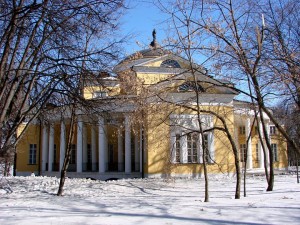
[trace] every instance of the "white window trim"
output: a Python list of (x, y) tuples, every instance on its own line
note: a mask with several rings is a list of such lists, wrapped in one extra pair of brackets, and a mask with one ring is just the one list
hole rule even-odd
[(108, 96), (108, 95), (107, 91), (96, 91), (94, 92), (93, 93), (93, 98), (103, 98)]
[(239, 134), (241, 135), (245, 135), (246, 133), (246, 127), (244, 126), (239, 126)]
[(246, 152), (247, 148), (246, 150), (246, 144), (244, 143), (242, 144), (240, 144), (240, 150), (239, 148), (240, 152), (240, 162), (246, 163), (244, 162), (246, 162), (245, 158), (246, 156)]
[(278, 145), (275, 143), (271, 143), (271, 149), (273, 153), (273, 162), (278, 162), (279, 161), (278, 158)]
[[(180, 135), (180, 144), (181, 148), (180, 155), (180, 163), (186, 164), (189, 163), (188, 160), (187, 137), (186, 133), (190, 133), (192, 128), (197, 132), (195, 122), (197, 122), (197, 115), (182, 114), (180, 115), (170, 115), (171, 123), (170, 135), (171, 147), (171, 163), (179, 163), (176, 160), (176, 135)], [(214, 145), (214, 131), (209, 131), (211, 132), (207, 132), (208, 136), (208, 148), (210, 156), (207, 163), (214, 163), (215, 158)], [(202, 140), (200, 132), (197, 145), (197, 163), (203, 163), (203, 158)], [(204, 129), (213, 128), (213, 117), (210, 115), (201, 115), (201, 120), (205, 123)], [(194, 127), (193, 128), (185, 126), (188, 124)]]
[(28, 164), (33, 165), (37, 164), (37, 144), (29, 144), (29, 157)]
[(276, 129), (275, 125), (271, 125), (269, 126), (270, 132), (269, 130), (270, 134), (271, 135), (276, 135)]

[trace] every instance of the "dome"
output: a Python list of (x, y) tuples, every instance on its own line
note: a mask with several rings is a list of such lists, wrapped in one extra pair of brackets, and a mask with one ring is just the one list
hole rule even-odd
[(132, 60), (140, 58), (154, 58), (162, 56), (171, 53), (167, 50), (166, 50), (159, 46), (160, 47), (154, 48), (150, 48), (138, 51), (128, 56), (123, 60)]
[(157, 43), (156, 38), (156, 33), (155, 28), (152, 33), (153, 39), (153, 40), (150, 44), (148, 49), (141, 50), (132, 54), (125, 58), (125, 60), (130, 60), (140, 58), (153, 58), (162, 56), (170, 53), (169, 51), (165, 50)]
[(119, 64), (114, 67), (113, 71), (116, 73), (127, 68), (129, 68), (134, 65), (146, 62), (150, 59), (160, 57), (172, 53), (168, 50), (163, 49), (157, 42), (156, 39), (156, 33), (155, 28), (152, 33), (153, 39), (154, 40), (150, 43), (149, 48), (138, 51), (128, 56), (122, 60)]

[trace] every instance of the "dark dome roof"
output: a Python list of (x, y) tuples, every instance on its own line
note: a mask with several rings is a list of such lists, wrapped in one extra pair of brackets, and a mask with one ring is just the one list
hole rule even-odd
[(171, 53), (167, 50), (165, 50), (161, 47), (157, 47), (159, 48), (151, 48), (139, 51), (139, 53), (145, 57), (157, 57)]
[(124, 61), (128, 60), (132, 60), (140, 58), (154, 58), (162, 56), (170, 53), (170, 51), (166, 50), (165, 51), (162, 47), (159, 47), (155, 48), (150, 48), (138, 51), (128, 56), (124, 59)]

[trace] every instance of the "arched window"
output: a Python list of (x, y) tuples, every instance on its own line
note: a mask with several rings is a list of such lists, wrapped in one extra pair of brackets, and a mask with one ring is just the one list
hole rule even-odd
[(194, 82), (188, 81), (186, 82), (185, 82), (178, 87), (178, 91), (180, 92), (195, 91), (198, 89), (198, 92), (205, 92), (205, 90), (198, 82), (196, 87), (196, 84)]
[(170, 59), (166, 59), (168, 60), (163, 61), (160, 66), (162, 67), (169, 68), (181, 68), (178, 62), (174, 60)]

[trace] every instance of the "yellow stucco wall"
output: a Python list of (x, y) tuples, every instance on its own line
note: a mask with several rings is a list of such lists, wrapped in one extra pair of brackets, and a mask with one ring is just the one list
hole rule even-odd
[(271, 140), (271, 144), (277, 144), (278, 157), (278, 161), (274, 162), (274, 168), (287, 168), (288, 166), (287, 146), (287, 142), (286, 141), (282, 136), (278, 134), (278, 131), (277, 134), (273, 135), (270, 135)]
[[(196, 114), (192, 111), (173, 107), (166, 104), (153, 105), (147, 116), (147, 136), (146, 141), (148, 150), (146, 154), (145, 169), (145, 173), (150, 174), (198, 174), (203, 172), (203, 165), (190, 163), (184, 164), (177, 163), (175, 164), (170, 162), (170, 151), (171, 147), (170, 136), (169, 116), (171, 113), (180, 114)], [(208, 171), (211, 173), (230, 173), (235, 171), (234, 162), (234, 157), (229, 140), (224, 132), (215, 129), (214, 134), (215, 164), (208, 164)], [(29, 151), (29, 144), (37, 144), (37, 160), (38, 162), (40, 150), (39, 125), (30, 125), (18, 144), (17, 149), (18, 156), (17, 159), (17, 171), (38, 171), (39, 165), (28, 165)], [(283, 168), (287, 167), (287, 159), (286, 142), (278, 135), (271, 135), (271, 143), (276, 143), (278, 146), (278, 162), (273, 163), (275, 168)], [(234, 136), (234, 115), (231, 107), (217, 106), (202, 106), (201, 109), (210, 110), (224, 116), (228, 127), (233, 138)], [(117, 127), (109, 125), (107, 129), (108, 139), (108, 144), (113, 145), (113, 163), (117, 163), (118, 155), (118, 136)], [(56, 123), (54, 127), (54, 143), (56, 146), (56, 163), (59, 163), (60, 141), (60, 124)], [(256, 160), (256, 155), (255, 146), (258, 141), (258, 135), (252, 132), (252, 145), (253, 169), (259, 166)], [(91, 144), (91, 125), (86, 122), (87, 136), (87, 144)], [(214, 126), (218, 127), (222, 127), (221, 121), (214, 117)], [(239, 139), (240, 143), (245, 143), (245, 135), (239, 135)], [(72, 143), (76, 145), (77, 137), (77, 132), (75, 127), (75, 133)], [(134, 140), (133, 137), (136, 132), (132, 128), (132, 141)], [(98, 145), (98, 132), (96, 132), (96, 145)], [(67, 133), (68, 135), (69, 125), (67, 125)], [(97, 152), (97, 160), (98, 162), (98, 149)], [(126, 147), (123, 144), (123, 149)], [(123, 135), (124, 138), (124, 130)]]
[(87, 86), (89, 87), (84, 87), (83, 91), (83, 95), (85, 99), (92, 99), (93, 97), (93, 93), (99, 91), (103, 91), (107, 92), (108, 96), (115, 96), (119, 94), (121, 90), (120, 87), (108, 87), (92, 86)]
[[(175, 110), (167, 106), (160, 106), (155, 108), (158, 112), (148, 115), (147, 138), (147, 147), (148, 151), (147, 156), (147, 162), (148, 166), (145, 168), (146, 173), (151, 174), (165, 174), (163, 175), (172, 174), (198, 174), (203, 172), (203, 165), (194, 163), (183, 163), (185, 164), (177, 163), (175, 164), (170, 162), (170, 153), (171, 149), (170, 136), (170, 130), (168, 116), (172, 113), (172, 109), (175, 113), (180, 111), (183, 114), (194, 114), (196, 113), (189, 110), (179, 109)], [(210, 173), (229, 172), (234, 172), (234, 157), (229, 140), (228, 140), (226, 135), (221, 131), (215, 130), (214, 134), (215, 164), (208, 164), (208, 170)], [(227, 125), (233, 136), (233, 112), (231, 108), (227, 107), (220, 107), (216, 106), (214, 107), (202, 107), (202, 109), (218, 112), (226, 116)], [(214, 118), (214, 122), (215, 126), (221, 126), (220, 121)]]
[[(275, 135), (270, 135), (270, 144), (277, 144), (278, 157), (278, 161), (274, 162), (274, 168), (280, 169), (281, 168), (286, 168), (288, 165), (287, 148), (287, 144), (283, 137), (277, 132)], [(257, 156), (256, 149), (256, 145), (260, 143), (259, 136), (259, 135), (256, 130), (255, 126), (254, 125), (251, 134), (251, 140), (253, 168), (259, 168), (259, 158)], [(240, 134), (239, 131), (239, 127), (241, 126), (236, 126), (237, 131), (238, 135), (238, 143), (239, 141), (238, 147), (240, 150), (240, 144), (246, 144), (246, 140), (247, 136), (244, 134)], [(242, 162), (241, 165), (243, 165)]]
[[(17, 172), (22, 171), (35, 172), (39, 170), (39, 163), (40, 135), (40, 126), (38, 125), (29, 125), (26, 131), (22, 136), (16, 147), (17, 156), (16, 169)], [(29, 164), (29, 150), (30, 144), (36, 144), (37, 146), (36, 164)], [(20, 134), (20, 131), (24, 129), (25, 125), (26, 124), (22, 124), (19, 128), (18, 134)]]
[[(171, 143), (170, 140), (170, 125), (169, 114), (195, 114), (195, 111), (178, 107), (171, 106), (167, 104), (152, 104), (147, 110), (146, 125), (146, 143), (147, 149), (144, 166), (144, 172), (147, 174), (181, 174), (185, 175), (192, 174), (198, 174), (203, 172), (203, 164), (193, 164), (189, 163), (183, 164), (177, 163), (175, 164), (170, 162)], [(208, 165), (208, 172), (213, 173), (231, 173), (235, 171), (234, 162), (234, 157), (230, 143), (225, 133), (219, 130), (214, 130), (214, 139), (215, 163)], [(29, 149), (29, 144), (37, 144), (37, 160), (43, 157), (39, 157), (40, 138), (39, 125), (30, 125), (28, 129), (17, 146), (18, 157), (17, 158), (17, 171), (36, 171), (39, 169), (38, 165), (28, 165)], [(240, 127), (234, 127), (235, 117), (232, 106), (215, 105), (213, 106), (200, 106), (204, 110), (209, 110), (220, 115), (225, 118), (228, 127), (233, 138), (235, 137), (234, 130)], [(272, 136), (271, 143), (278, 143), (278, 155), (279, 161), (274, 163), (275, 168), (282, 168), (287, 166), (287, 159), (286, 142), (276, 136)], [(109, 96), (126, 93), (120, 89), (123, 86), (111, 87), (90, 86), (83, 89), (84, 98), (89, 99), (93, 98), (94, 91), (107, 91)], [(137, 79), (141, 80), (146, 84), (153, 84), (166, 79), (174, 75), (170, 74), (139, 73), (137, 74), (131, 74), (133, 79)], [(113, 162), (117, 164), (118, 152), (118, 138), (117, 127), (109, 125), (107, 129), (108, 141), (108, 145), (113, 146)], [(56, 146), (56, 162), (59, 163), (60, 141), (60, 125), (58, 121), (54, 126), (55, 132), (54, 143)], [(254, 168), (258, 167), (255, 148), (256, 143), (258, 143), (258, 135), (252, 132), (252, 155)], [(91, 124), (86, 124), (87, 128), (87, 144), (91, 144)], [(223, 127), (221, 121), (214, 117), (214, 126)], [(245, 135), (238, 135), (239, 143), (246, 143)], [(148, 66), (159, 67), (162, 61), (148, 63)], [(72, 143), (76, 144), (77, 140), (76, 127)], [(96, 131), (96, 145), (98, 145), (98, 134)], [(67, 136), (70, 128), (67, 124)], [(134, 134), (134, 129), (132, 129), (132, 137)], [(217, 93), (212, 90), (210, 93)], [(97, 152), (97, 162), (98, 160), (98, 149)]]

